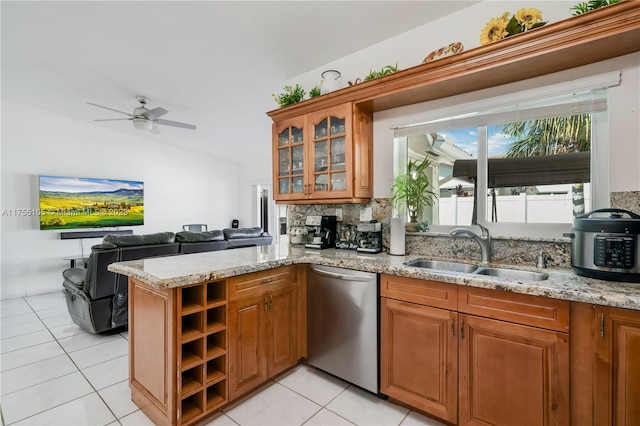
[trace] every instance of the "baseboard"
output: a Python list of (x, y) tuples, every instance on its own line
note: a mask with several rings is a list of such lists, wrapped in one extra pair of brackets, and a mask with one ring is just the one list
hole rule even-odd
[(95, 238), (99, 238), (103, 237), (108, 234), (115, 235), (132, 235), (134, 231), (130, 230), (103, 230), (99, 231), (89, 231), (67, 232), (60, 232), (60, 239), (72, 239)]

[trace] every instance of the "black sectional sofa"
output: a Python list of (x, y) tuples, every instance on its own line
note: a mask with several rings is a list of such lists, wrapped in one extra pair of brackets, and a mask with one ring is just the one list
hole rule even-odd
[(86, 268), (69, 268), (63, 272), (63, 291), (65, 295), (68, 309), (74, 323), (90, 333), (100, 333), (128, 325), (128, 277), (108, 271), (107, 266), (111, 263), (152, 257), (177, 255), (252, 246), (270, 245), (273, 237), (263, 232), (261, 228), (235, 228), (198, 233), (184, 231), (176, 233), (166, 232), (143, 235), (105, 235), (102, 243), (92, 247)]

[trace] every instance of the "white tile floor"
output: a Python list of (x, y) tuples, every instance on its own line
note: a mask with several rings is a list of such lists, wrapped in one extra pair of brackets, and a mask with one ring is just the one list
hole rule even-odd
[[(149, 425), (154, 424), (131, 402), (128, 384), (128, 334), (94, 335), (85, 332), (73, 324), (68, 314), (62, 292), (0, 301), (1, 321), (0, 404), (3, 425)], [(247, 398), (227, 408), (207, 425), (444, 425), (439, 422), (388, 402), (319, 370), (303, 365), (271, 381)]]

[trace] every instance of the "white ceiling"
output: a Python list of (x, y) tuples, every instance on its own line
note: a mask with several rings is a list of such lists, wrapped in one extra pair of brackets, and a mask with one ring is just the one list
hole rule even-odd
[[(279, 91), (286, 80), (468, 6), (473, 2), (457, 1), (225, 1), (109, 1), (42, 1), (3, 1), (1, 5), (1, 85), (3, 97), (97, 125), (203, 153), (234, 162), (270, 156), (270, 120), (264, 113), (277, 107), (270, 93)], [(161, 135), (135, 129), (129, 121), (92, 122), (96, 119), (125, 117), (87, 104), (91, 102), (132, 113), (138, 94), (149, 97), (149, 108), (161, 106), (171, 111), (162, 118), (196, 124), (196, 131), (160, 126)]]

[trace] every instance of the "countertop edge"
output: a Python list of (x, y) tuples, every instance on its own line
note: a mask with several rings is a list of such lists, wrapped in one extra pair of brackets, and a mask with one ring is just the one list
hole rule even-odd
[[(113, 263), (107, 267), (110, 271), (138, 279), (157, 289), (168, 289), (276, 268), (282, 266), (302, 264), (315, 264), (404, 277), (438, 281), (452, 284), (546, 297), (556, 299), (636, 310), (640, 310), (640, 284), (604, 281), (580, 276), (568, 270), (544, 269), (545, 273), (549, 274), (549, 280), (536, 282), (515, 280), (454, 272), (439, 271), (431, 269), (410, 267), (402, 264), (406, 261), (420, 256), (401, 256), (393, 260), (395, 265), (383, 264), (390, 259), (377, 257), (385, 255), (359, 256), (353, 259), (324, 256), (317, 253), (309, 254), (301, 253), (282, 258), (258, 262), (244, 262), (239, 265), (228, 267), (212, 268), (204, 272), (199, 272), (182, 276), (163, 279), (144, 271), (143, 260)], [(170, 261), (171, 257), (155, 259)]]

